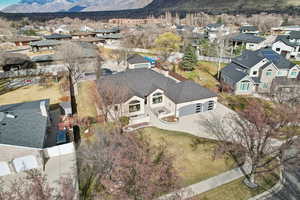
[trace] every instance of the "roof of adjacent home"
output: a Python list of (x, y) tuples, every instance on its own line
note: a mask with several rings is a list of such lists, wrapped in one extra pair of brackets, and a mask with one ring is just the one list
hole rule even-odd
[(168, 97), (177, 104), (209, 98), (218, 96), (216, 94), (208, 89), (201, 86), (193, 81), (189, 80), (178, 82), (161, 74), (150, 69), (133, 69), (111, 75), (107, 76), (101, 78), (98, 83), (102, 84), (107, 81), (111, 84), (121, 85), (129, 89), (130, 93), (128, 96), (129, 99), (133, 96), (137, 96), (143, 98), (158, 89), (163, 90)]
[(49, 99), (44, 99), (46, 100), (41, 100), (29, 102), (14, 104), (4, 105), (0, 106), (0, 144), (28, 147), (35, 148), (43, 148), (45, 143), (47, 124), (48, 118), (46, 113), (49, 103)]
[(39, 40), (41, 41), (31, 42), (30, 45), (31, 46), (45, 47), (48, 46), (56, 46), (61, 44), (61, 42), (56, 40)]
[(93, 32), (98, 33), (113, 33), (120, 32), (120, 28), (116, 27), (115, 28), (105, 29), (99, 29)]
[(296, 42), (291, 42), (290, 39), (296, 39), (296, 40), (300, 39), (300, 31), (294, 31), (290, 32), (290, 35), (281, 35), (277, 36), (276, 40), (275, 41), (275, 42), (280, 41), (281, 41), (287, 45), (293, 47), (300, 46), (300, 42), (294, 41)]
[(72, 38), (72, 36), (71, 35), (59, 34), (50, 34), (52, 35), (48, 35), (44, 36), (44, 38), (49, 40), (54, 39), (59, 39)]
[(242, 31), (258, 31), (257, 27), (255, 26), (243, 26), (239, 29)]
[(216, 23), (212, 24), (208, 24), (207, 27), (210, 28), (217, 28), (222, 26), (224, 24), (219, 23)]
[(271, 49), (269, 48), (265, 48), (267, 49), (260, 49), (255, 51), (245, 50), (242, 55), (235, 58), (231, 61), (246, 68), (250, 68), (252, 67), (264, 59), (267, 59), (269, 64), (273, 63), (278, 69), (289, 69), (294, 66), (296, 65), (294, 64), (285, 58), (281, 55), (277, 53)]
[(239, 42), (254, 43), (260, 43), (264, 41), (265, 39), (261, 37), (256, 36), (251, 34), (242, 33), (237, 35), (236, 35), (230, 38), (231, 41)]
[(232, 83), (236, 83), (238, 82), (242, 79), (247, 76), (247, 73), (245, 72), (245, 68), (243, 68), (236, 64), (232, 62), (221, 70), (222, 75), (224, 75), (229, 78), (234, 82)]
[(17, 36), (15, 37), (10, 41), (15, 42), (27, 42), (38, 41), (42, 39), (38, 37), (36, 37), (21, 36), (20, 36)]
[(138, 54), (133, 54), (128, 56), (127, 61), (129, 64), (133, 64), (146, 63), (150, 63), (149, 60), (146, 59), (142, 56)]
[(289, 37), (290, 35), (290, 39), (300, 39), (300, 31), (291, 31)]

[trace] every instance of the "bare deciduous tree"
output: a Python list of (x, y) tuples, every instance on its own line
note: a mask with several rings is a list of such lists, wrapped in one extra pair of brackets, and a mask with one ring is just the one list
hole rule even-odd
[[(62, 177), (59, 184), (61, 190), (59, 191), (53, 187), (51, 187), (48, 183), (47, 177), (37, 170), (31, 170), (26, 172), (26, 176), (18, 179), (12, 182), (10, 187), (8, 186), (4, 187), (3, 185), (4, 183), (0, 181), (0, 200), (18, 200), (22, 199), (33, 200), (74, 200), (78, 198), (76, 195), (76, 188), (74, 184), (72, 179), (68, 177)], [(8, 184), (10, 183), (5, 183)]]
[[(265, 108), (259, 100), (251, 100), (244, 110), (237, 113), (227, 115), (223, 120), (219, 119), (208, 120), (203, 123), (209, 132), (215, 136), (219, 141), (219, 151), (227, 153), (236, 161), (240, 164), (239, 156), (244, 154), (251, 168), (250, 174), (244, 173), (250, 186), (256, 187), (255, 178), (256, 174), (273, 171), (287, 160), (281, 159), (281, 163), (275, 162), (277, 158), (281, 158), (281, 153), (286, 149), (288, 149), (293, 142), (293, 137), (300, 119), (300, 115), (299, 108), (287, 108), (286, 106), (278, 105), (272, 108)], [(278, 137), (285, 139), (281, 143), (275, 138), (280, 138)]]
[(130, 199), (134, 200), (141, 199), (153, 199), (163, 194), (177, 189), (179, 179), (175, 170), (172, 164), (172, 159), (161, 145), (155, 148), (151, 148), (146, 140), (142, 138), (138, 138), (134, 133), (130, 134), (123, 134), (118, 127), (109, 132), (101, 129), (96, 129), (94, 134), (95, 140), (91, 144), (87, 144), (79, 148), (78, 153), (79, 177), (81, 194), (82, 198), (87, 200), (92, 199), (109, 199), (113, 200), (126, 199)]

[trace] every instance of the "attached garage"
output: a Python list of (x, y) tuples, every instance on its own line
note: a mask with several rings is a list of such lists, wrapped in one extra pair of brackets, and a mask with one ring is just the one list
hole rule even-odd
[(202, 112), (206, 112), (207, 111), (212, 110), (214, 109), (215, 101), (211, 100), (204, 103), (197, 103), (184, 106), (180, 108), (179, 107), (179, 112), (178, 116), (181, 117), (185, 116)]

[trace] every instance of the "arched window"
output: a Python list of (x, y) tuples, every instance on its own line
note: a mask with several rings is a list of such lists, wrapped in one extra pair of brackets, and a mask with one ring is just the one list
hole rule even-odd
[(140, 107), (140, 102), (138, 100), (134, 100), (130, 102), (129, 103), (129, 111), (130, 113), (140, 111), (141, 105)]
[(157, 104), (162, 103), (163, 99), (163, 94), (159, 92), (158, 92), (154, 94), (153, 95), (152, 102), (153, 104)]
[(298, 73), (297, 69), (294, 69), (292, 70), (290, 75), (293, 77), (296, 77)]

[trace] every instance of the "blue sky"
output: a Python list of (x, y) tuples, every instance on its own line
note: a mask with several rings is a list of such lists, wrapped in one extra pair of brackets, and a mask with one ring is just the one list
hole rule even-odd
[(0, 9), (1, 9), (9, 5), (19, 2), (21, 0), (0, 0)]

